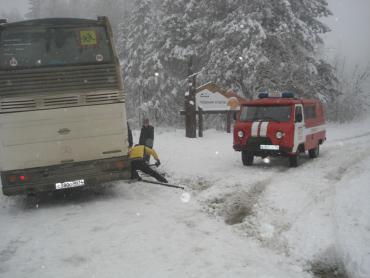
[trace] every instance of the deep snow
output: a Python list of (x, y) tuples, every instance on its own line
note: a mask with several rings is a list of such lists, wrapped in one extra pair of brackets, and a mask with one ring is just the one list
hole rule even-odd
[[(158, 152), (162, 162), (160, 170), (168, 173), (170, 181), (185, 186), (189, 197), (182, 191), (150, 184), (118, 182), (99, 193), (87, 192), (76, 192), (67, 196), (59, 195), (42, 197), (37, 206), (29, 207), (30, 201), (23, 197), (0, 197), (0, 277), (312, 277), (317, 267), (339, 269), (343, 266), (351, 277), (370, 277), (370, 205), (368, 201), (370, 190), (370, 126), (365, 121), (355, 124), (328, 126), (328, 140), (322, 147), (320, 157), (314, 160), (304, 159), (298, 168), (290, 170), (286, 159), (257, 160), (253, 167), (242, 167), (240, 154), (232, 150), (232, 135), (213, 130), (206, 130), (204, 138), (186, 139), (183, 130), (156, 130), (155, 148)], [(139, 138), (134, 131), (134, 140)]]

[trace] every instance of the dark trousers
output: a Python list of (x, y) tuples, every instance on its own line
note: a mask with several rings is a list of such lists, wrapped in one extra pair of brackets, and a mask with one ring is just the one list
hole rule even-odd
[[(146, 139), (146, 141), (144, 145), (147, 147), (152, 148), (153, 148), (153, 140), (151, 138), (147, 138), (149, 139)], [(149, 165), (150, 161), (150, 155), (149, 155), (145, 153), (144, 155), (144, 159)]]
[(140, 177), (139, 176), (137, 172), (139, 170), (153, 177), (159, 181), (162, 182), (167, 183), (168, 181), (161, 175), (150, 167), (143, 159), (138, 159), (140, 160), (133, 160), (131, 164), (131, 177), (132, 179), (136, 179)]

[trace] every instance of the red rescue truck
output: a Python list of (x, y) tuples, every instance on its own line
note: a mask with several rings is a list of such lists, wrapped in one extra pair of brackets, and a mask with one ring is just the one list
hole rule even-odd
[(319, 154), (320, 145), (326, 140), (325, 121), (323, 106), (320, 101), (311, 99), (296, 99), (292, 93), (260, 93), (259, 98), (242, 103), (234, 129), (234, 142), (233, 147), (235, 151), (241, 151), (243, 165), (252, 165), (255, 155), (264, 158), (270, 156), (285, 156), (289, 158), (290, 167), (297, 167), (299, 163), (299, 155), (308, 151), (309, 158), (316, 158)]

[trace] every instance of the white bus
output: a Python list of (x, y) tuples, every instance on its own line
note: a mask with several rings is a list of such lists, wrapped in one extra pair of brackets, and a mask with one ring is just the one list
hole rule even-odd
[(130, 178), (130, 163), (127, 155), (128, 149), (125, 101), (119, 62), (113, 44), (111, 27), (106, 17), (98, 17), (97, 20), (62, 18), (41, 19), (10, 23), (2, 20), (0, 24), (0, 167), (3, 195), (32, 194), (39, 192), (61, 190), (68, 188), (95, 186), (104, 182)]

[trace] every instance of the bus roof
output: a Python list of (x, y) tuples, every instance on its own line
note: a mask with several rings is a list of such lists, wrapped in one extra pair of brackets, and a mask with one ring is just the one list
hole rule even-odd
[(18, 22), (6, 23), (0, 25), (0, 28), (9, 27), (21, 27), (36, 26), (34, 25), (41, 26), (62, 26), (91, 25), (98, 25), (103, 24), (104, 26), (104, 17), (98, 17), (98, 20), (91, 19), (71, 18), (51, 18), (37, 19), (21, 21)]

